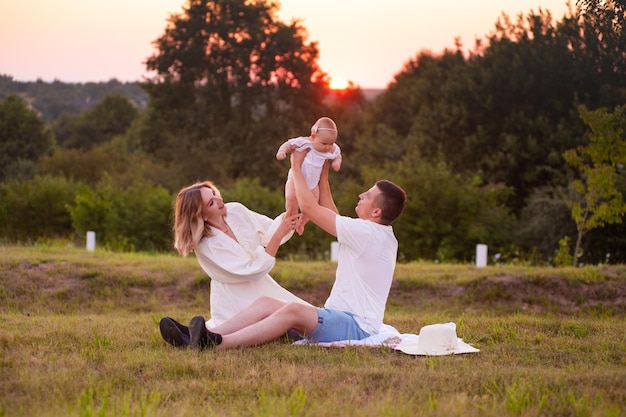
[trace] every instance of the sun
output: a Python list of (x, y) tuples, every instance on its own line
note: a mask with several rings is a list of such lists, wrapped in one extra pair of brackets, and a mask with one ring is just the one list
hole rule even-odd
[(346, 79), (338, 77), (333, 77), (329, 83), (329, 87), (333, 90), (343, 90), (349, 87), (349, 83)]

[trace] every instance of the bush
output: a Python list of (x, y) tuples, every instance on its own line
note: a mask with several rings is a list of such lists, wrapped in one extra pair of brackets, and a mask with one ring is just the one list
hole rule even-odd
[(108, 249), (124, 251), (169, 251), (172, 247), (172, 236), (171, 232), (173, 196), (164, 188), (150, 184), (138, 182), (126, 188), (120, 187), (109, 178), (105, 178), (97, 184), (94, 189), (84, 189), (77, 194), (74, 202), (69, 209), (73, 226), (76, 232), (83, 236), (88, 230), (96, 232), (97, 241)]
[(249, 178), (241, 178), (235, 181), (234, 187), (220, 190), (225, 202), (239, 202), (254, 211), (267, 216), (273, 218), (285, 211), (285, 205), (284, 194), (279, 190), (272, 190), (263, 186), (258, 178), (251, 179)]
[[(219, 189), (226, 202), (239, 202), (255, 212), (274, 218), (286, 210), (283, 190), (275, 190), (262, 186), (259, 179), (240, 178), (231, 189)], [(294, 235), (289, 242), (282, 246), (277, 255), (278, 258), (313, 259), (327, 259), (327, 253), (330, 247), (330, 243), (334, 238), (311, 222), (309, 222), (302, 236)]]
[(564, 237), (558, 241), (559, 247), (555, 252), (554, 261), (555, 266), (561, 267), (565, 267), (574, 265), (574, 259), (571, 253), (570, 244), (570, 237)]
[[(394, 224), (394, 230), (399, 242), (400, 257), (405, 260), (428, 259), (448, 262), (455, 261), (469, 261), (474, 257), (476, 243), (483, 243), (495, 248), (508, 243), (512, 215), (503, 203), (511, 191), (506, 187), (499, 185), (484, 185), (480, 175), (456, 174), (445, 161), (433, 162), (422, 159), (417, 151), (413, 150), (404, 155), (402, 159), (387, 166), (384, 175), (405, 189), (407, 193), (407, 203), (404, 211)], [(381, 172), (364, 170), (364, 177), (374, 183), (375, 179), (382, 177)]]
[(11, 180), (0, 184), (0, 236), (12, 242), (33, 242), (41, 238), (66, 237), (72, 235), (72, 223), (67, 207), (74, 199), (79, 185), (71, 181), (61, 178), (46, 176), (38, 176), (29, 180)]

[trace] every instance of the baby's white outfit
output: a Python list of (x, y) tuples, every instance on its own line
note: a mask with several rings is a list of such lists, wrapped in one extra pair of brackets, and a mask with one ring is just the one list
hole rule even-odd
[[(295, 150), (301, 152), (305, 150), (310, 149), (303, 161), (301, 167), (304, 178), (309, 189), (313, 189), (318, 186), (323, 166), (326, 160), (335, 160), (342, 152), (337, 144), (333, 144), (333, 151), (323, 153), (318, 151), (313, 147), (313, 143), (309, 137), (298, 137), (287, 140), (287, 142), (291, 145), (296, 147)], [(292, 171), (290, 168), (288, 175), (289, 180), (292, 176)]]

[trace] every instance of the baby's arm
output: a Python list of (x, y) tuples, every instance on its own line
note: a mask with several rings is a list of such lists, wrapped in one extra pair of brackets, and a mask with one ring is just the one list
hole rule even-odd
[(332, 159), (332, 166), (335, 171), (339, 171), (340, 168), (342, 163), (342, 155), (340, 154), (339, 153), (333, 161)]
[(290, 153), (295, 149), (295, 145), (292, 145), (289, 141), (285, 141), (279, 148), (277, 152), (276, 157), (278, 160), (283, 160), (285, 159), (287, 154)]
[(335, 144), (334, 147), (334, 151), (337, 155), (332, 161), (331, 165), (335, 171), (339, 171), (340, 168), (342, 163), (342, 157), (341, 150), (337, 144)]

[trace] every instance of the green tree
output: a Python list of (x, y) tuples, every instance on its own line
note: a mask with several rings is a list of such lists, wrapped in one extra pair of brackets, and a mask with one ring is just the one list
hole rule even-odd
[(603, 227), (605, 224), (620, 223), (626, 211), (626, 205), (622, 194), (617, 187), (620, 174), (626, 164), (626, 106), (617, 106), (612, 114), (605, 107), (591, 112), (581, 105), (580, 110), (581, 117), (591, 130), (588, 145), (569, 150), (564, 153), (564, 157), (568, 163), (579, 171), (581, 178), (572, 181), (572, 187), (579, 195), (581, 199), (575, 201), (569, 200), (568, 204), (577, 227), (577, 237), (574, 252), (574, 266), (578, 260), (583, 236), (590, 230)]
[(64, 115), (57, 120), (53, 127), (58, 144), (65, 148), (89, 150), (94, 146), (110, 141), (115, 136), (126, 132), (139, 115), (138, 109), (125, 97), (119, 94), (107, 95), (101, 102), (77, 116)]
[(534, 253), (544, 260), (552, 258), (557, 247), (562, 252), (566, 248), (560, 245), (564, 236), (573, 238), (576, 233), (576, 227), (571, 215), (571, 211), (567, 205), (566, 200), (573, 197), (574, 191), (566, 186), (555, 187), (547, 186), (546, 187), (536, 188), (530, 196), (516, 223), (513, 237), (515, 245), (527, 253)]
[(44, 123), (39, 117), (36, 112), (30, 109), (26, 101), (14, 94), (0, 101), (0, 182), (13, 178), (31, 178), (35, 173), (35, 166), (38, 159), (51, 149), (53, 143), (52, 138)]
[(158, 184), (173, 192), (180, 187), (180, 183), (171, 177), (175, 177), (175, 167), (167, 168), (144, 153), (132, 149), (132, 140), (128, 134), (115, 137), (108, 142), (94, 146), (88, 150), (76, 149), (56, 148), (52, 154), (43, 156), (38, 163), (38, 170), (43, 174), (57, 176), (82, 182), (93, 186), (109, 175), (118, 184), (122, 186), (129, 186), (138, 180), (143, 180)]
[[(566, 185), (566, 165), (562, 157), (564, 151), (579, 145), (584, 131), (584, 125), (578, 116), (576, 105), (582, 103), (594, 108), (626, 102), (626, 40), (619, 22), (625, 20), (619, 14), (581, 15), (576, 11), (572, 11), (555, 24), (549, 11), (541, 10), (518, 16), (516, 20), (503, 15), (485, 41), (479, 41), (467, 57), (460, 51), (445, 51), (438, 56), (423, 52), (407, 63), (386, 92), (376, 102), (368, 115), (366, 132), (382, 131), (381, 124), (395, 133), (397, 138), (378, 145), (381, 151), (376, 155), (400, 155), (414, 142), (425, 158), (433, 160), (442, 154), (455, 173), (479, 173), (487, 183), (503, 183), (514, 189), (508, 204), (518, 216), (535, 188)], [(358, 138), (359, 148), (366, 149), (376, 146), (367, 135)]]
[(598, 108), (603, 107), (612, 108), (625, 102), (626, 75), (626, 2), (622, 0), (586, 0), (577, 2), (582, 6), (580, 19), (574, 20), (570, 19), (562, 24), (561, 32), (567, 33), (570, 45), (577, 58), (575, 69), (577, 74), (576, 81), (582, 88), (577, 88), (585, 93), (579, 96), (580, 102), (590, 108)]
[(163, 161), (184, 166), (186, 181), (210, 177), (222, 183), (242, 176), (255, 177), (278, 184), (275, 178), (284, 178), (284, 166), (274, 160), (275, 148), (287, 138), (305, 133), (316, 118), (324, 114), (323, 99), (327, 91), (326, 76), (317, 65), (318, 51), (316, 43), (306, 43), (307, 31), (296, 21), (286, 24), (276, 18), (278, 4), (265, 1), (222, 0), (189, 0), (182, 14), (172, 16), (164, 34), (154, 42), (158, 52), (147, 59), (147, 69), (157, 74), (144, 86), (150, 97), (147, 120), (141, 136), (143, 148)]
[[(387, 91), (375, 104), (368, 121), (378, 124), (382, 123), (399, 135), (400, 139), (385, 143), (386, 153), (401, 154), (411, 145), (417, 146), (426, 159), (433, 160), (442, 154), (453, 171), (459, 173), (479, 173), (486, 182), (494, 184), (503, 183), (513, 188), (508, 204), (518, 214), (533, 188), (549, 184), (563, 164), (560, 154), (566, 149), (575, 145), (563, 140), (575, 136), (571, 132), (583, 131), (577, 124), (569, 123), (572, 103), (575, 99), (575, 91), (571, 88), (573, 57), (566, 38), (558, 33), (548, 12), (543, 12), (512, 21), (504, 15), (485, 44), (478, 42), (470, 56), (466, 57), (459, 48), (455, 51), (445, 51), (439, 56), (421, 52), (414, 60), (408, 62)], [(368, 131), (381, 130), (377, 125)]]
[(91, 108), (101, 102), (107, 95), (120, 94), (126, 97), (138, 108), (145, 108), (148, 97), (146, 93), (138, 82), (132, 82), (122, 83), (118, 80), (112, 79), (106, 82), (72, 83), (66, 83), (56, 80), (52, 82), (45, 82), (39, 79), (33, 82), (29, 81), (25, 82), (16, 81), (9, 75), (0, 75), (0, 99), (13, 94), (18, 94), (27, 100), (30, 105), (36, 110), (42, 119), (48, 123), (53, 123), (64, 114), (71, 115), (79, 115), (82, 111)]

